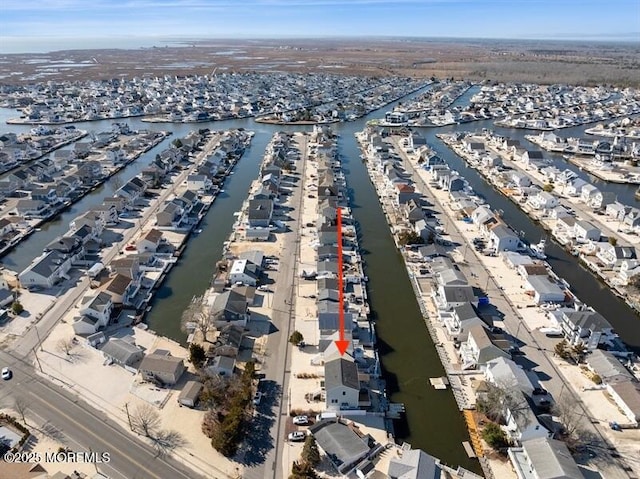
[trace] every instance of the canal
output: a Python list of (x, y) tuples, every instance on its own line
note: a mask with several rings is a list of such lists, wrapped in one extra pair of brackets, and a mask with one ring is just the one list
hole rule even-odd
[[(394, 103), (355, 122), (333, 125), (340, 137), (339, 146), (350, 192), (354, 216), (359, 225), (373, 316), (375, 320), (383, 369), (392, 401), (405, 403), (407, 409), (406, 420), (397, 424), (397, 437), (440, 458), (447, 463), (479, 471), (478, 463), (468, 459), (460, 443), (468, 438), (463, 419), (450, 392), (433, 390), (428, 383), (428, 377), (442, 376), (444, 372), (417, 305), (402, 258), (395, 248), (376, 194), (368, 176), (353, 134), (364, 129), (366, 121), (393, 107)], [(302, 129), (255, 123), (251, 120), (235, 120), (195, 125), (145, 123), (136, 118), (128, 121), (133, 129), (170, 130), (175, 134), (119, 173), (124, 181), (132, 177), (173, 139), (183, 136), (193, 129), (206, 127), (216, 130), (242, 127), (256, 132), (252, 143), (225, 184), (225, 192), (219, 196), (202, 222), (202, 232), (191, 239), (181, 258), (159, 290), (147, 319), (153, 330), (183, 343), (186, 337), (179, 327), (181, 314), (192, 297), (203, 292), (210, 282), (215, 264), (221, 257), (223, 243), (229, 236), (235, 216), (245, 198), (250, 184), (257, 176), (264, 149), (275, 131)], [(578, 297), (605, 314), (625, 341), (636, 351), (640, 350), (640, 335), (636, 327), (638, 319), (631, 310), (590, 273), (578, 265), (576, 259), (551, 242), (548, 247), (549, 261), (557, 273), (569, 281)], [(422, 130), (431, 146), (469, 181), (472, 187), (495, 208), (503, 210), (505, 220), (518, 231), (524, 231), (529, 242), (536, 242), (546, 233), (512, 203), (491, 187), (434, 136), (438, 132), (491, 128), (503, 135), (524, 140), (525, 131), (494, 127), (491, 121)], [(45, 226), (3, 260), (8, 267), (19, 271), (41, 252), (41, 247), (67, 230), (69, 221), (110, 194), (112, 190), (108, 183), (63, 214), (55, 225)], [(559, 168), (569, 168), (604, 190), (615, 191), (621, 201), (634, 204), (633, 189), (624, 185), (605, 185), (569, 164), (559, 155), (552, 155)], [(77, 123), (77, 128), (98, 132), (111, 128), (111, 121)], [(582, 136), (585, 126), (559, 132), (564, 136)], [(4, 131), (23, 132), (31, 127), (4, 124)], [(0, 109), (0, 123), (16, 115), (12, 110)], [(454, 103), (463, 104), (475, 93), (472, 88)]]

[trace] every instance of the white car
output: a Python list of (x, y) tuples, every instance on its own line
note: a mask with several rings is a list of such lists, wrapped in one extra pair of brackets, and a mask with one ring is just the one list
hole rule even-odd
[(11, 370), (7, 367), (3, 367), (5, 368), (2, 368), (1, 375), (3, 380), (7, 380), (11, 379), (12, 375), (12, 374)]
[(298, 425), (306, 425), (309, 423), (308, 416), (304, 415), (300, 415), (302, 416), (295, 416), (293, 419), (293, 424)]
[(306, 436), (305, 432), (299, 431), (295, 431), (288, 434), (288, 440), (291, 442), (300, 442), (305, 440)]

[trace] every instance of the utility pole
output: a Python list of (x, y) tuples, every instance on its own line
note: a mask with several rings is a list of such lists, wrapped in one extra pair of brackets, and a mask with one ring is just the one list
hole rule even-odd
[(43, 351), (42, 343), (41, 339), (39, 335), (39, 331), (37, 327), (37, 324), (34, 323), (34, 329), (35, 329), (38, 340), (38, 344), (39, 344), (40, 351)]
[(33, 346), (32, 350), (36, 359), (37, 363), (41, 373), (43, 373), (43, 370), (40, 362), (36, 352), (36, 348), (34, 347)]
[(134, 430), (132, 424), (130, 415), (128, 407), (128, 403), (125, 403), (125, 407), (128, 421), (129, 426), (132, 432)]

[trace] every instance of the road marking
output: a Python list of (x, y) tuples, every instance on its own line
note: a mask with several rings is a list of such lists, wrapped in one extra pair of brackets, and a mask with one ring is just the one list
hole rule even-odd
[[(77, 420), (71, 417), (61, 410), (47, 401), (45, 404), (46, 408), (54, 409), (56, 411), (70, 422), (74, 423), (77, 426), (106, 446), (107, 449), (112, 449), (111, 445), (105, 441), (97, 434), (77, 421)], [(143, 465), (120, 450), (119, 453), (133, 464), (137, 466), (141, 469), (150, 474), (149, 475), (158, 479), (162, 479), (161, 477), (153, 473)], [(41, 400), (43, 399), (32, 391), (29, 391), (30, 394)], [(85, 411), (87, 414), (91, 414), (89, 412)], [(61, 397), (66, 398), (58, 393)]]

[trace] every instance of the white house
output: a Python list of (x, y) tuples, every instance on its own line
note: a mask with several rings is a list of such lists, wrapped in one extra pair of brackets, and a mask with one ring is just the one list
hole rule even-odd
[(589, 204), (593, 199), (599, 191), (599, 189), (594, 186), (590, 184), (587, 184), (582, 187), (580, 197), (582, 202)]
[(540, 191), (537, 195), (533, 195), (528, 199), (528, 203), (534, 208), (538, 210), (542, 210), (555, 208), (558, 204), (558, 200), (556, 196), (549, 192), (544, 191)]
[(512, 447), (508, 449), (508, 455), (518, 479), (584, 479), (584, 475), (578, 467), (569, 450), (564, 442), (546, 437), (524, 440), (521, 447)]
[(80, 312), (82, 316), (76, 319), (72, 325), (75, 333), (81, 335), (88, 335), (96, 333), (99, 329), (107, 326), (109, 322), (113, 308), (112, 297), (107, 293), (101, 292), (96, 295), (88, 295), (83, 298)]
[(160, 245), (163, 237), (162, 232), (156, 229), (151, 229), (145, 233), (137, 243), (137, 251), (140, 253), (147, 252), (151, 252), (155, 253)]
[(536, 304), (565, 302), (565, 291), (554, 282), (551, 281), (547, 275), (533, 275), (527, 277), (527, 284), (524, 291), (531, 290), (534, 292), (534, 300)]
[(357, 367), (351, 356), (345, 356), (330, 360), (325, 363), (325, 380), (326, 408), (329, 410), (338, 411), (344, 409), (357, 409), (359, 405), (359, 400), (360, 386)]
[(636, 380), (626, 380), (628, 381), (615, 382), (607, 384), (606, 388), (612, 398), (628, 419), (632, 425), (637, 426), (640, 421), (640, 383)]
[(590, 240), (593, 241), (597, 241), (600, 239), (601, 233), (600, 229), (599, 229), (589, 222), (584, 220), (580, 220), (575, 223), (574, 228), (574, 232), (575, 238), (579, 241), (586, 241)]
[(206, 175), (202, 174), (195, 175), (189, 175), (187, 178), (187, 189), (194, 191), (208, 191), (212, 186), (212, 182)]
[(234, 260), (232, 264), (229, 275), (229, 279), (232, 284), (240, 283), (252, 286), (256, 286), (259, 274), (256, 265), (245, 259)]
[(517, 234), (510, 228), (501, 224), (499, 224), (490, 230), (489, 235), (490, 247), (494, 249), (496, 252), (507, 251), (516, 251), (520, 245), (520, 240)]
[(44, 253), (33, 261), (28, 267), (19, 274), (19, 279), (23, 288), (50, 288), (55, 284), (62, 279), (67, 279), (66, 273), (70, 270), (72, 258), (65, 255), (57, 250), (53, 250)]

